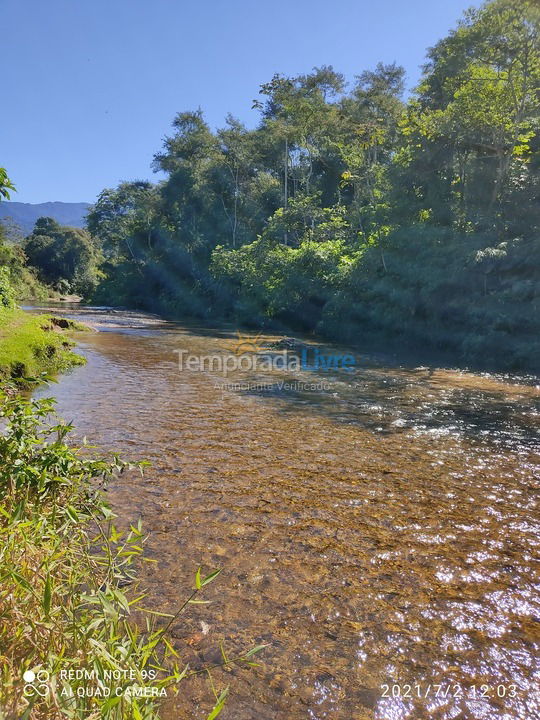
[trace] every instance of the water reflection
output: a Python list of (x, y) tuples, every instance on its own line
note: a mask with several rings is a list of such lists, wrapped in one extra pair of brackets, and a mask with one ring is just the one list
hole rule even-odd
[[(540, 477), (538, 379), (469, 374), (458, 371), (385, 365), (380, 358), (363, 358), (354, 373), (324, 373), (329, 389), (318, 391), (280, 390), (283, 380), (310, 381), (323, 373), (235, 373), (228, 381), (269, 384), (270, 391), (227, 389), (216, 373), (178, 372), (175, 349), (186, 348), (193, 353), (230, 352), (237, 338), (233, 328), (215, 331), (171, 324), (144, 314), (72, 309), (70, 313), (100, 330), (81, 335), (81, 347), (90, 362), (62, 379), (53, 389), (61, 413), (94, 443), (153, 461), (144, 480), (134, 476), (110, 488), (112, 502), (127, 519), (141, 516), (149, 534), (148, 555), (159, 561), (143, 571), (154, 606), (168, 613), (184, 598), (197, 565), (224, 568), (220, 583), (209, 587), (212, 604), (196, 610), (173, 628), (174, 643), (194, 668), (213, 661), (221, 637), (232, 651), (258, 642), (270, 642), (263, 667), (251, 673), (225, 673), (215, 681), (232, 685), (232, 697), (222, 716), (226, 720), (322, 719), (540, 718), (538, 646), (540, 642), (538, 491)], [(208, 687), (202, 679), (187, 686), (163, 708), (163, 719), (204, 717), (209, 705)], [(412, 697), (384, 695), (383, 685), (420, 687)], [(462, 693), (435, 694), (435, 686), (460, 688)], [(496, 689), (512, 685), (517, 691), (500, 697)], [(276, 337), (261, 338), (271, 346)]]

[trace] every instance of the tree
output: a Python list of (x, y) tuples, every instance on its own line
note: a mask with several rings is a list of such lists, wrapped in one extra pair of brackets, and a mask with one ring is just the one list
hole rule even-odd
[(457, 29), (431, 50), (417, 98), (410, 106), (408, 120), (403, 126), (405, 145), (401, 157), (414, 181), (414, 190), (407, 197), (418, 211), (428, 211), (433, 220), (449, 225), (457, 221), (463, 230), (470, 222), (479, 229), (495, 226), (502, 234), (513, 210), (509, 201), (518, 189), (522, 196), (528, 192), (534, 179), (530, 172), (535, 139), (538, 131), (540, 106), (540, 71), (539, 48), (540, 6), (531, 0), (496, 0), (468, 13)]
[(89, 297), (97, 284), (99, 254), (88, 232), (82, 229), (61, 226), (52, 218), (43, 217), (37, 220), (32, 234), (28, 236), (24, 245), (24, 250), (30, 264), (37, 272), (40, 280), (63, 291), (67, 290)]
[[(216, 190), (221, 196), (224, 210), (231, 227), (231, 245), (236, 248), (238, 241), (239, 227), (249, 181), (254, 175), (253, 158), (254, 150), (250, 135), (245, 126), (229, 114), (226, 120), (227, 126), (217, 132), (221, 157), (216, 163), (214, 175), (218, 181)], [(223, 167), (226, 172), (220, 172)]]
[[(286, 209), (290, 197), (297, 192), (308, 194), (317, 188), (323, 166), (322, 155), (327, 147), (329, 135), (339, 121), (338, 105), (330, 101), (344, 89), (344, 78), (330, 67), (314, 68), (311, 74), (291, 78), (275, 75), (270, 82), (261, 85), (260, 94), (267, 97), (265, 103), (258, 100), (253, 105), (261, 110), (263, 118), (261, 128), (274, 146), (273, 157), (268, 158), (283, 178), (283, 205)], [(282, 164), (278, 159), (282, 152)], [(279, 171), (280, 164), (283, 169)]]
[(10, 199), (10, 191), (15, 190), (15, 188), (7, 175), (7, 172), (4, 167), (0, 167), (0, 201), (3, 199)]
[(87, 215), (87, 228), (107, 259), (129, 258), (136, 263), (142, 260), (141, 246), (150, 250), (155, 239), (155, 232), (159, 223), (158, 212), (159, 197), (155, 186), (146, 181), (123, 182), (116, 189), (106, 189), (101, 192), (96, 203), (91, 207)]
[(532, 359), (538, 333), (540, 282), (535, 256), (540, 256), (540, 93), (539, 6), (537, 0), (493, 0), (466, 14), (455, 30), (429, 51), (421, 82), (407, 102), (403, 102), (404, 72), (397, 64), (380, 64), (359, 74), (349, 89), (342, 76), (327, 65), (291, 78), (277, 74), (260, 86), (260, 98), (253, 103), (262, 112), (258, 126), (251, 130), (229, 115), (224, 126), (213, 133), (201, 111), (178, 113), (153, 166), (167, 177), (156, 186), (145, 182), (125, 183), (101, 194), (88, 219), (89, 229), (106, 256), (100, 298), (174, 314), (230, 315), (251, 323), (286, 323), (338, 337), (356, 338), (359, 332), (448, 348), (467, 358), (495, 358), (498, 348), (511, 347), (507, 358)]
[(380, 250), (382, 265), (386, 270), (383, 248), (383, 241), (391, 226), (389, 197), (391, 185), (388, 172), (392, 162), (398, 131), (398, 125), (405, 109), (401, 98), (404, 88), (404, 69), (394, 64), (386, 65), (379, 63), (374, 71), (366, 71), (357, 77), (357, 81), (351, 95), (343, 99), (342, 104), (346, 130), (342, 138), (338, 139), (337, 146), (346, 168), (341, 177), (341, 188), (352, 187), (352, 196), (350, 206), (351, 224), (357, 227), (364, 242), (376, 242)]

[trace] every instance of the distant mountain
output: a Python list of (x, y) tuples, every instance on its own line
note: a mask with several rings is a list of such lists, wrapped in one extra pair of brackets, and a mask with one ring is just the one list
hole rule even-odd
[(36, 220), (40, 217), (51, 217), (62, 225), (78, 227), (83, 227), (85, 215), (91, 204), (82, 202), (80, 203), (48, 202), (35, 204), (18, 202), (4, 202), (0, 203), (0, 222), (7, 219), (19, 226), (25, 235), (29, 234), (32, 230)]

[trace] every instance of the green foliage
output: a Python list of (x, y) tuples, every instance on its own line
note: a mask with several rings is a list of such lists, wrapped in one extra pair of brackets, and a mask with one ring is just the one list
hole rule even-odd
[(328, 208), (321, 207), (320, 200), (320, 193), (309, 196), (300, 194), (290, 199), (286, 208), (280, 208), (269, 218), (261, 236), (273, 243), (280, 243), (297, 247), (304, 242), (311, 241), (322, 242), (328, 240), (341, 240), (345, 241), (350, 237), (345, 206), (339, 205)]
[(538, 240), (512, 240), (490, 248), (490, 236), (465, 236), (449, 228), (436, 228), (428, 224), (396, 231), (389, 236), (385, 256), (387, 271), (382, 273), (378, 248), (370, 248), (352, 264), (349, 274), (341, 289), (326, 306), (319, 330), (351, 340), (371, 340), (383, 337), (386, 343), (396, 348), (406, 345), (412, 348), (421, 347), (428, 341), (432, 346), (450, 352), (464, 362), (473, 362), (477, 365), (509, 369), (526, 368), (538, 372), (540, 324), (540, 244)]
[(32, 316), (15, 307), (4, 308), (0, 307), (0, 382), (4, 380), (14, 380), (21, 386), (28, 386), (28, 379), (40, 376), (44, 373), (51, 374), (84, 363), (84, 359), (70, 350), (74, 343), (61, 331), (56, 319), (48, 315)]
[(2, 279), (0, 285), (3, 289), (0, 293), (4, 299), (0, 301), (0, 305), (10, 306), (15, 299), (28, 299), (33, 298), (43, 300), (47, 298), (48, 294), (47, 288), (40, 282), (32, 271), (26, 266), (26, 257), (21, 247), (6, 240), (3, 226), (0, 223), (0, 275)]
[(25, 240), (24, 249), (29, 265), (36, 270), (41, 281), (51, 285), (61, 292), (73, 292), (88, 298), (97, 286), (99, 275), (98, 270), (99, 254), (87, 231), (77, 228), (63, 227), (51, 218), (39, 218), (31, 235)]
[(3, 266), (0, 266), (0, 307), (8, 308), (13, 306), (15, 301), (15, 293), (11, 283), (9, 269)]
[[(39, 282), (35, 276), (26, 266), (26, 258), (21, 248), (8, 240), (8, 229), (0, 222), (0, 307), (11, 307), (16, 299), (38, 298), (43, 299), (47, 296), (46, 290)], [(16, 190), (8, 177), (5, 169), (0, 167), (0, 200), (10, 198), (10, 191)]]
[(310, 329), (316, 326), (321, 317), (322, 310), (338, 287), (352, 259), (341, 240), (321, 241), (306, 239), (297, 247), (286, 246), (264, 237), (236, 251), (224, 248), (217, 248), (213, 255), (212, 272), (222, 282), (226, 283), (233, 293), (236, 288), (239, 296), (235, 308), (242, 322), (251, 323), (259, 316), (259, 322), (273, 318), (283, 324), (301, 329)]
[[(167, 639), (168, 631), (190, 604), (197, 602), (200, 591), (217, 577), (219, 570), (203, 576), (198, 570), (193, 591), (174, 615), (145, 611), (140, 604), (144, 597), (137, 586), (134, 567), (142, 561), (144, 537), (140, 523), (123, 532), (115, 526), (115, 517), (100, 491), (112, 477), (132, 467), (116, 457), (95, 460), (66, 442), (71, 426), (53, 419), (53, 400), (26, 400), (7, 392), (0, 392), (0, 421), (8, 425), (0, 438), (0, 644), (0, 716), (4, 718), (87, 718), (107, 720), (152, 720), (159, 717), (159, 696), (139, 698), (129, 690), (136, 686), (175, 694), (179, 684), (194, 674), (232, 665), (253, 666), (253, 656), (266, 646), (256, 646), (242, 654), (229, 658), (222, 649), (223, 662), (193, 672)], [(48, 672), (47, 693), (25, 692), (24, 672)], [(216, 718), (222, 710), (228, 689), (215, 692), (215, 704), (208, 717)], [(142, 625), (131, 618), (135, 611), (147, 619)], [(94, 677), (77, 676), (77, 671), (94, 672)], [(92, 688), (91, 697), (83, 688)]]
[(460, 228), (493, 229), (495, 233), (538, 232), (538, 211), (516, 215), (516, 205), (529, 206), (533, 197), (537, 197), (537, 164), (534, 154), (538, 152), (540, 60), (539, 40), (540, 10), (537, 3), (526, 0), (495, 0), (467, 14), (458, 29), (431, 49), (425, 75), (402, 126), (404, 141), (400, 149), (400, 160), (407, 167), (399, 180), (406, 189), (405, 199), (413, 213), (420, 207), (431, 208), (433, 219), (443, 224), (459, 224)]
[(8, 177), (7, 172), (4, 167), (0, 167), (0, 200), (10, 198), (10, 191), (15, 190), (15, 188)]
[(103, 192), (89, 216), (89, 228), (107, 256), (106, 275), (95, 297), (102, 302), (121, 302), (175, 315), (230, 316), (249, 324), (287, 325), (349, 339), (378, 334), (386, 342), (399, 335), (401, 341), (458, 353), (461, 362), (483, 362), (492, 366), (536, 367), (537, 363), (536, 323), (539, 283), (536, 257), (540, 226), (540, 99), (540, 8), (535, 0), (494, 0), (466, 13), (456, 29), (430, 49), (420, 85), (406, 104), (402, 101), (404, 70), (393, 64), (362, 72), (347, 92), (343, 76), (326, 66), (292, 78), (276, 75), (262, 86), (254, 106), (261, 110), (260, 126), (250, 131), (229, 115), (225, 128), (212, 132), (200, 111), (179, 113), (161, 152), (155, 156), (155, 167), (168, 175), (161, 184), (126, 183)]

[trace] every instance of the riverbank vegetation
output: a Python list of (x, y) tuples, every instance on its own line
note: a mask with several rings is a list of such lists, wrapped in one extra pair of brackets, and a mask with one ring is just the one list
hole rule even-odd
[[(70, 351), (75, 343), (66, 335), (66, 331), (78, 329), (77, 325), (71, 321), (54, 317), (50, 315), (33, 316), (24, 312), (16, 306), (16, 299), (22, 296), (43, 298), (47, 296), (46, 288), (42, 286), (33, 273), (26, 265), (26, 258), (21, 248), (16, 245), (8, 245), (0, 224), (0, 387), (7, 381), (15, 383), (20, 388), (28, 386), (34, 378), (46, 376), (85, 362), (83, 357)], [(0, 167), (0, 198), (9, 196), (9, 192), (14, 189), (4, 169)]]
[(61, 226), (53, 218), (39, 218), (32, 232), (25, 240), (23, 247), (27, 262), (35, 271), (40, 282), (62, 294), (75, 294), (85, 298), (91, 297), (98, 283), (100, 275), (98, 268), (101, 256), (97, 245), (85, 229)]
[[(129, 565), (139, 552), (140, 532), (135, 529), (121, 542), (111, 543), (111, 534), (102, 536), (108, 552), (95, 553), (91, 539), (109, 512), (98, 496), (99, 487), (122, 463), (85, 460), (64, 442), (69, 427), (61, 424), (51, 427), (45, 420), (53, 408), (50, 401), (27, 401), (2, 393), (0, 400), (0, 416), (8, 422), (7, 432), (0, 437), (0, 533), (1, 537), (0, 564), (1, 587), (0, 596), (0, 649), (1, 662), (0, 717), (7, 718), (77, 717), (81, 710), (94, 711), (94, 717), (124, 717), (118, 713), (95, 714), (101, 703), (62, 694), (62, 686), (82, 687), (85, 682), (61, 683), (51, 688), (50, 678), (62, 669), (86, 668), (94, 670), (115, 669), (121, 662), (129, 667), (144, 655), (136, 640), (120, 630), (130, 606), (119, 588), (119, 581), (130, 577)], [(23, 674), (29, 670), (38, 678), (25, 686)], [(135, 677), (140, 681), (144, 662)]]
[(48, 315), (30, 315), (15, 307), (0, 307), (0, 382), (13, 381), (20, 387), (26, 387), (32, 380), (45, 374), (50, 375), (84, 363), (84, 358), (70, 350), (75, 344), (66, 332), (76, 329), (76, 325), (69, 321)]
[(392, 344), (445, 350), (463, 362), (502, 367), (538, 368), (540, 319), (540, 147), (539, 118), (540, 50), (539, 46), (540, 6), (531, 0), (495, 0), (467, 13), (456, 29), (429, 50), (421, 83), (405, 102), (403, 70), (395, 64), (361, 72), (347, 89), (343, 76), (328, 66), (297, 77), (276, 76), (262, 86), (255, 104), (261, 112), (260, 124), (251, 131), (230, 115), (224, 127), (213, 133), (200, 111), (179, 113), (161, 151), (155, 157), (155, 168), (168, 176), (162, 183), (131, 182), (103, 191), (89, 215), (88, 228), (104, 249), (106, 278), (97, 289), (97, 298), (179, 315), (188, 313), (206, 317), (224, 315), (246, 324), (300, 329), (359, 344), (374, 338), (381, 347)]
[(31, 234), (25, 238), (11, 228), (5, 228), (0, 222), (0, 271), (2, 275), (1, 285), (8, 281), (16, 299), (41, 301), (69, 296), (90, 298), (96, 287), (100, 278), (99, 265), (101, 257), (97, 244), (90, 237), (88, 232), (82, 229), (61, 226), (53, 218), (39, 218)]
[(539, 370), (540, 349), (540, 39), (540, 8), (535, 0), (494, 0), (466, 13), (454, 31), (428, 51), (421, 83), (406, 98), (404, 70), (394, 63), (361, 72), (349, 86), (341, 74), (328, 65), (294, 77), (277, 75), (262, 85), (254, 106), (260, 110), (260, 122), (251, 130), (230, 115), (223, 127), (213, 132), (200, 110), (180, 112), (153, 165), (166, 179), (155, 184), (145, 181), (126, 182), (102, 192), (88, 215), (88, 233), (73, 233), (43, 220), (22, 246), (40, 281), (71, 288), (98, 303), (136, 307), (179, 317), (189, 315), (211, 320), (223, 318), (243, 325), (309, 332), (362, 346), (373, 342), (381, 350), (408, 345), (419, 354), (434, 349), (460, 363), (494, 368)]
[[(53, 718), (100, 718), (106, 720), (155, 720), (164, 697), (178, 692), (178, 684), (194, 675), (207, 674), (220, 667), (255, 666), (254, 655), (264, 648), (260, 645), (229, 658), (221, 646), (222, 661), (194, 669), (184, 663), (166, 635), (190, 604), (203, 602), (196, 597), (218, 576), (219, 570), (204, 576), (198, 570), (192, 590), (173, 615), (141, 607), (145, 594), (136, 585), (135, 566), (143, 560), (144, 539), (140, 523), (123, 532), (115, 526), (115, 518), (102, 493), (107, 482), (129, 468), (143, 468), (145, 462), (133, 467), (116, 457), (92, 459), (87, 447), (79, 448), (69, 442), (70, 425), (54, 417), (54, 401), (29, 399), (19, 395), (20, 389), (42, 380), (46, 375), (84, 361), (69, 350), (73, 344), (62, 331), (77, 328), (71, 321), (46, 315), (31, 316), (15, 306), (16, 293), (9, 270), (4, 267), (0, 276), (0, 508), (0, 720), (43, 720)], [(229, 688), (210, 682), (214, 697), (207, 711), (197, 708), (198, 717), (217, 718), (224, 706)], [(0, 173), (0, 196), (11, 187), (5, 174)]]
[[(27, 400), (10, 392), (0, 391), (0, 418), (8, 427), (0, 437), (0, 719), (5, 720), (33, 720), (80, 717), (110, 720), (149, 720), (159, 717), (158, 706), (163, 697), (176, 691), (179, 683), (194, 674), (209, 673), (211, 668), (191, 668), (183, 663), (166, 636), (169, 629), (211, 581), (219, 574), (215, 571), (204, 577), (198, 571), (193, 589), (174, 615), (142, 610), (143, 592), (136, 586), (134, 568), (141, 561), (144, 538), (140, 524), (123, 532), (117, 529), (112, 511), (104, 500), (102, 488), (114, 476), (130, 467), (118, 458), (94, 459), (68, 442), (70, 425), (51, 419), (54, 406), (52, 400)], [(222, 650), (223, 661), (213, 666), (251, 666), (260, 646), (229, 659)], [(223, 706), (228, 690), (215, 690), (215, 698), (209, 718), (216, 718)], [(134, 623), (132, 613), (141, 611), (146, 622)], [(153, 688), (151, 693), (136, 688)]]
[[(18, 227), (0, 223), (0, 305), (5, 305), (7, 299), (43, 301), (67, 296), (90, 297), (96, 288), (100, 276), (99, 267), (101, 256), (97, 243), (91, 238), (88, 232), (82, 229), (62, 226), (52, 218), (39, 218), (31, 234), (25, 238)], [(10, 193), (15, 190), (4, 168), (0, 168), (0, 199), (10, 197)]]
[(39, 281), (36, 273), (28, 264), (21, 242), (11, 242), (5, 227), (0, 222), (0, 306), (6, 305), (7, 299), (25, 299), (32, 298), (38, 300), (44, 300), (51, 294), (47, 287)]

